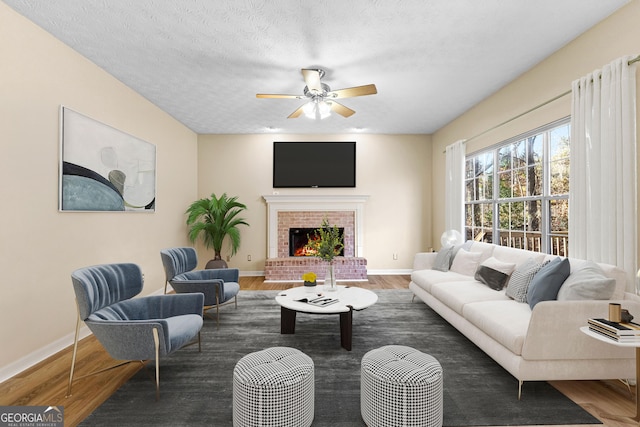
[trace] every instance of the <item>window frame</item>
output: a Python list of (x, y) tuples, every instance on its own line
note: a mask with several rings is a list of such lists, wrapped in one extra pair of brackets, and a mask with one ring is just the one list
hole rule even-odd
[[(501, 230), (504, 235), (504, 229), (500, 227), (500, 206), (506, 203), (524, 203), (524, 227), (522, 231), (509, 227), (508, 232), (523, 233), (525, 237), (529, 234), (540, 235), (540, 240), (539, 248), (528, 248), (528, 239), (524, 239), (523, 249), (550, 254), (551, 253), (567, 256), (568, 252), (567, 242), (569, 238), (568, 229), (565, 233), (551, 231), (551, 209), (553, 201), (564, 201), (568, 204), (569, 192), (561, 194), (551, 194), (551, 163), (558, 159), (551, 159), (551, 133), (554, 129), (569, 126), (569, 148), (571, 143), (570, 138), (570, 115), (537, 128), (465, 155), (465, 175), (464, 179), (465, 193), (464, 203), (465, 217), (465, 234), (468, 239), (475, 239), (478, 229), (486, 233), (490, 228), (492, 243), (501, 245)], [(500, 197), (500, 171), (499, 154), (502, 149), (537, 135), (542, 135), (542, 159), (541, 164), (542, 194), (510, 197)], [(480, 177), (476, 169), (477, 161), (473, 163), (473, 176), (469, 177), (467, 167), (468, 161), (484, 155), (492, 159), (491, 175)], [(540, 205), (540, 219), (539, 230), (527, 230), (527, 202), (538, 201)], [(484, 183), (488, 178), (492, 179), (492, 188), (491, 197), (479, 199), (476, 193), (472, 194), (472, 199), (468, 200), (469, 183), (474, 190), (478, 188), (477, 180), (481, 178)], [(474, 212), (479, 205), (490, 205), (491, 213), (491, 222), (490, 227), (475, 223), (477, 217)], [(536, 166), (526, 163), (522, 166), (510, 165), (509, 173)], [(557, 240), (558, 250), (554, 251), (553, 237)], [(568, 171), (570, 180), (570, 164), (568, 164)], [(512, 189), (514, 184), (512, 174), (511, 181)], [(563, 242), (562, 251), (558, 246)], [(472, 204), (471, 213), (467, 211)], [(469, 223), (469, 216), (471, 221), (471, 227)]]

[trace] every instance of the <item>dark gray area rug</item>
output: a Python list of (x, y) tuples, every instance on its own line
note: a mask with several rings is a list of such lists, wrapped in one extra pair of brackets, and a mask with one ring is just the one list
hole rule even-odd
[(195, 346), (189, 346), (160, 361), (161, 399), (156, 403), (152, 364), (138, 373), (84, 421), (81, 426), (232, 426), (233, 370), (238, 360), (248, 353), (274, 346), (295, 347), (312, 357), (315, 367), (315, 418), (313, 426), (364, 426), (360, 413), (360, 361), (368, 350), (391, 344), (410, 346), (433, 356), (440, 361), (444, 372), (444, 426), (479, 426), (577, 424), (602, 424), (546, 382), (525, 382), (521, 401), (517, 399), (518, 381), (420, 300), (412, 301), (412, 293), (406, 289), (377, 291), (380, 299), (376, 305), (354, 314), (353, 327), (353, 351), (346, 351), (340, 345), (339, 316), (298, 314), (295, 335), (280, 335), (280, 308), (274, 301), (276, 291), (243, 291), (239, 294), (237, 311), (232, 305), (221, 308), (221, 323), (217, 330), (215, 320), (206, 318), (202, 332), (203, 348), (200, 354)]

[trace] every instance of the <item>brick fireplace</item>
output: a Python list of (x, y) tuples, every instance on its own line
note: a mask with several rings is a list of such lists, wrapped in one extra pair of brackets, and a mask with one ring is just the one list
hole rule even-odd
[(366, 280), (366, 260), (363, 256), (362, 242), (363, 238), (362, 233), (364, 205), (369, 196), (325, 196), (268, 195), (264, 197), (268, 206), (268, 257), (265, 263), (265, 280), (278, 281), (300, 280), (303, 273), (313, 270), (318, 276), (318, 280), (324, 280), (327, 263), (315, 257), (289, 255), (289, 229), (294, 228), (318, 228), (325, 217), (329, 223), (343, 229), (344, 245), (344, 257), (335, 257), (334, 262), (338, 280)]

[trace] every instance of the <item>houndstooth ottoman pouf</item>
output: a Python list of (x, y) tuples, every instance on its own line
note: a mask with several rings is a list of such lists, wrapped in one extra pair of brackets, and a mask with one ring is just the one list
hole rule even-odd
[(361, 410), (362, 418), (369, 427), (414, 426), (419, 427), (442, 426), (443, 418), (443, 373), (440, 363), (433, 357), (410, 347), (391, 345), (369, 351), (363, 356), (361, 364)]
[(246, 355), (239, 360), (234, 369), (233, 386), (233, 426), (281, 426), (285, 427), (298, 426), (309, 427), (314, 419), (314, 363), (309, 357), (297, 349), (285, 347), (274, 347)]

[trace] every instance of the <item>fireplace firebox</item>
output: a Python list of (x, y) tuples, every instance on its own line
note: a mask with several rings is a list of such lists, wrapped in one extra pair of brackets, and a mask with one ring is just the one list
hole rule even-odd
[[(298, 227), (298, 228), (289, 228), (289, 256), (297, 257), (314, 256), (314, 254), (306, 248), (306, 246), (310, 239), (315, 239), (319, 237), (316, 234), (316, 228), (310, 228)], [(338, 255), (340, 256), (344, 256), (344, 227), (339, 227), (340, 238), (343, 245)]]

